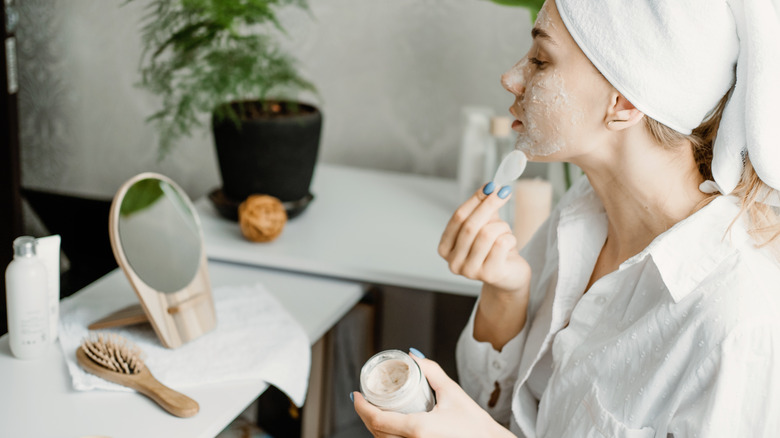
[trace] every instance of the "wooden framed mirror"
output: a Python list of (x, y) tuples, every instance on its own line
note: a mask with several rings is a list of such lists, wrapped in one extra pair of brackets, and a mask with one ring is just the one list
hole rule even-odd
[(142, 173), (125, 182), (116, 193), (111, 206), (109, 218), (109, 230), (111, 245), (116, 259), (137, 294), (140, 303), (114, 313), (90, 325), (89, 329), (99, 329), (149, 321), (162, 344), (169, 348), (175, 348), (208, 332), (217, 326), (200, 221), (191, 201), (184, 191), (168, 177), (154, 173)]

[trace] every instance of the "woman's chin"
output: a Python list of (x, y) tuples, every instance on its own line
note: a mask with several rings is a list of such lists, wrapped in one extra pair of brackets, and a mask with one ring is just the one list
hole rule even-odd
[(561, 149), (550, 150), (549, 148), (537, 147), (528, 147), (522, 143), (518, 143), (517, 148), (525, 153), (529, 161), (536, 162), (556, 162), (565, 160), (564, 153)]

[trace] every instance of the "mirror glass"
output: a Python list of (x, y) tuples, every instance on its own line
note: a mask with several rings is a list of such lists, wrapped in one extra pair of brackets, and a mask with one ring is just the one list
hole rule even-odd
[(146, 178), (133, 183), (128, 189), (121, 201), (117, 226), (122, 250), (128, 262), (139, 278), (151, 288), (161, 292), (170, 293), (180, 291), (191, 283), (199, 268), (202, 248), (199, 227), (195, 215), (186, 199), (186, 194), (180, 193), (177, 188), (165, 181), (155, 178)]

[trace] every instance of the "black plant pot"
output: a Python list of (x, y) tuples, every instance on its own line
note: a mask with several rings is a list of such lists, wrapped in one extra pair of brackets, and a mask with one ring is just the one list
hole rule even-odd
[[(311, 105), (297, 104), (298, 112), (270, 117), (256, 117), (242, 121), (239, 128), (232, 120), (225, 118), (220, 120), (214, 115), (212, 122), (215, 144), (223, 184), (219, 197), (211, 196), (222, 215), (235, 220), (237, 216), (236, 206), (252, 194), (266, 194), (276, 197), (284, 203), (290, 217), (298, 215), (313, 197), (309, 190), (318, 153), (322, 121), (321, 111)], [(256, 104), (252, 102), (243, 102), (244, 106)], [(218, 201), (223, 203), (221, 210)]]

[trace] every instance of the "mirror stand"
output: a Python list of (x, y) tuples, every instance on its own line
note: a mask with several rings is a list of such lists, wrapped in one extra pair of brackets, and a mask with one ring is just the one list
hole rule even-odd
[[(180, 345), (199, 336), (213, 328), (216, 324), (212, 300), (204, 263), (192, 283), (185, 290), (175, 294), (167, 294), (162, 301), (158, 292), (148, 287), (140, 281), (133, 284), (142, 303), (133, 304), (118, 310), (92, 323), (87, 327), (91, 330), (98, 330), (147, 323), (151, 323), (160, 340), (168, 347)], [(148, 316), (149, 312), (142, 304), (146, 302), (158, 302), (162, 307), (151, 311), (160, 314), (160, 320), (174, 323), (158, 325), (153, 323)]]
[(139, 303), (128, 306), (108, 315), (107, 316), (88, 325), (88, 330), (96, 330), (133, 325), (150, 322), (142, 306)]
[(109, 236), (115, 257), (136, 293), (140, 303), (119, 310), (89, 325), (91, 330), (149, 322), (161, 343), (167, 348), (176, 348), (216, 328), (216, 317), (199, 219), (191, 202), (184, 191), (167, 177), (153, 173), (143, 173), (132, 178), (119, 189), (112, 203), (109, 221)]

